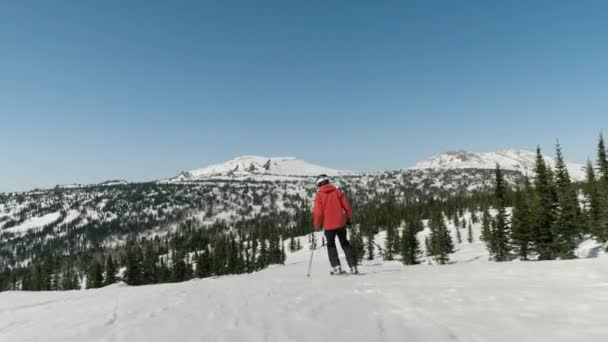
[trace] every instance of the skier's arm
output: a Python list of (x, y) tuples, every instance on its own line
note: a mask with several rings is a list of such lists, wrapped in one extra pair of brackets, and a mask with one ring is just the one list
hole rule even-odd
[(319, 195), (317, 194), (315, 198), (313, 210), (313, 229), (316, 231), (322, 226), (323, 222), (323, 204)]
[(347, 224), (351, 224), (352, 222), (352, 209), (346, 197), (343, 193), (340, 193), (340, 198), (341, 204), (344, 210), (346, 218)]

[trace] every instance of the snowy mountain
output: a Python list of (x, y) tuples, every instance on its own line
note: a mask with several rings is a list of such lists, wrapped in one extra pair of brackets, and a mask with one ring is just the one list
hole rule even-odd
[[(236, 222), (264, 217), (281, 217), (292, 218), (302, 211), (307, 211), (316, 191), (314, 176), (323, 173), (329, 174), (334, 184), (347, 191), (355, 202), (364, 203), (389, 197), (402, 201), (429, 198), (448, 198), (454, 195), (484, 193), (493, 188), (493, 167), (497, 161), (505, 168), (505, 180), (512, 185), (525, 173), (532, 173), (533, 157), (530, 152), (504, 151), (491, 154), (481, 154), (462, 152), (452, 152), (433, 157), (411, 169), (362, 173), (342, 171), (319, 166), (294, 158), (271, 158), (251, 156), (240, 157), (224, 163), (186, 172), (168, 181), (134, 183), (118, 180), (92, 185), (76, 185), (19, 193), (0, 194), (0, 267), (28, 261), (33, 251), (45, 249), (71, 248), (71, 241), (92, 241), (81, 245), (84, 253), (91, 246), (115, 246), (124, 243), (127, 236), (135, 234), (142, 236), (162, 235), (179, 230), (185, 226), (206, 227), (219, 223), (229, 225)], [(576, 173), (571, 171), (576, 179), (581, 179)]]
[(98, 186), (112, 186), (125, 185), (129, 184), (129, 182), (125, 180), (108, 180), (98, 184)]
[(174, 182), (202, 180), (216, 178), (244, 178), (266, 176), (301, 177), (306, 176), (316, 176), (320, 174), (325, 174), (333, 176), (341, 174), (347, 174), (348, 172), (333, 169), (309, 163), (294, 157), (274, 157), (250, 156), (240, 156), (226, 162), (212, 165), (205, 168), (182, 172), (180, 175), (170, 180)]
[[(436, 155), (415, 165), (412, 169), (494, 169), (497, 163), (505, 170), (517, 171), (523, 174), (532, 175), (534, 172), (536, 153), (530, 151), (510, 149), (511, 150), (502, 150), (494, 152), (480, 153), (464, 151), (462, 150), (450, 151)], [(570, 175), (574, 180), (581, 181), (585, 179), (585, 173), (583, 165), (572, 163), (567, 163), (567, 165)], [(555, 167), (555, 159), (544, 156), (546, 162), (553, 168)]]

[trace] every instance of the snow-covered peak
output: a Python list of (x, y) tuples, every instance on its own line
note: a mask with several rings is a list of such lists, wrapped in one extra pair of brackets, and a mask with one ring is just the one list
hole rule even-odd
[(110, 180), (97, 184), (100, 186), (113, 186), (124, 185), (128, 185), (129, 183), (128, 181), (124, 180)]
[(229, 177), (233, 178), (257, 176), (315, 176), (320, 174), (335, 175), (346, 173), (341, 171), (309, 163), (294, 157), (268, 157), (249, 155), (245, 155), (233, 159), (226, 162), (212, 165), (204, 168), (183, 172), (178, 176), (171, 180), (178, 181), (187, 181), (214, 178), (224, 178)]
[[(412, 169), (494, 169), (498, 163), (504, 170), (509, 170), (518, 171), (524, 174), (533, 175), (534, 172), (536, 153), (526, 150), (508, 149), (494, 152), (479, 153), (460, 150), (450, 151), (436, 155), (415, 165)], [(571, 177), (575, 180), (579, 181), (585, 179), (585, 174), (583, 165), (572, 163), (567, 163), (568, 169)], [(553, 158), (544, 156), (546, 162), (553, 168), (555, 167), (555, 162)]]

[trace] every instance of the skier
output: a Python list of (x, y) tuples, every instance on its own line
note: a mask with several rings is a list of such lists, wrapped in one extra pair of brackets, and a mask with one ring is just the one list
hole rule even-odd
[(335, 241), (336, 235), (339, 240), (346, 257), (351, 273), (356, 274), (358, 273), (356, 262), (352, 254), (347, 235), (346, 227), (352, 223), (352, 212), (350, 204), (342, 192), (330, 183), (328, 176), (323, 174), (317, 177), (316, 183), (319, 189), (314, 202), (313, 214), (314, 220), (314, 230), (317, 231), (322, 227), (327, 241), (327, 248), (329, 260), (332, 268), (330, 274), (334, 275), (346, 273), (342, 270)]

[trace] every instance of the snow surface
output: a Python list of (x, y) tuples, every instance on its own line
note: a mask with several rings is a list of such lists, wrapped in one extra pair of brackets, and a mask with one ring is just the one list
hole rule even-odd
[(37, 217), (33, 217), (24, 221), (24, 222), (16, 226), (4, 229), (4, 231), (15, 233), (21, 233), (26, 232), (30, 230), (44, 227), (46, 225), (56, 221), (60, 218), (61, 215), (60, 212), (51, 213), (41, 216)]
[[(493, 152), (481, 153), (462, 151), (451, 151), (436, 155), (415, 165), (412, 169), (494, 169), (498, 163), (503, 169), (517, 171), (533, 176), (534, 172), (536, 153), (524, 150), (517, 150), (512, 149)], [(572, 178), (578, 181), (584, 180), (586, 176), (583, 164), (567, 163), (568, 170)], [(547, 164), (554, 168), (555, 166), (555, 160), (544, 155)]]
[(311, 278), (306, 277), (310, 252), (307, 248), (289, 255), (285, 266), (276, 266), (254, 274), (195, 280), (183, 283), (133, 287), (120, 284), (97, 290), (37, 293), (17, 292), (0, 293), (0, 341), (126, 341), (133, 342), (198, 341), (330, 341), (334, 342), (405, 341), (425, 342), (464, 341), (510, 342), (517, 341), (567, 341), (602, 340), (608, 338), (608, 326), (605, 322), (608, 312), (608, 257), (566, 261), (493, 263), (488, 261), (484, 245), (477, 240), (479, 228), (475, 226), (476, 242), (456, 244), (456, 253), (450, 256), (454, 264), (442, 266), (431, 265), (403, 266), (399, 262), (365, 261), (360, 269), (364, 276), (329, 277), (325, 247), (315, 251)]

